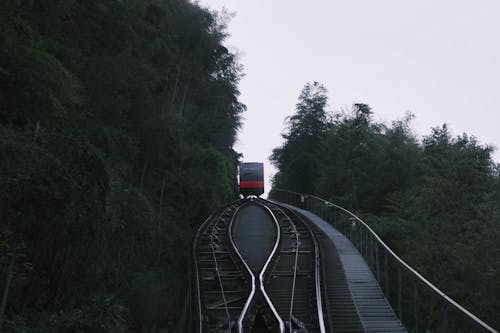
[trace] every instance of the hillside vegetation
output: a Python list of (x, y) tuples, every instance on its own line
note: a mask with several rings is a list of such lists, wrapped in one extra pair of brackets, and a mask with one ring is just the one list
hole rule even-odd
[(372, 109), (367, 104), (354, 104), (351, 109), (333, 113), (327, 112), (327, 91), (323, 85), (316, 83), (306, 84), (299, 97), (295, 112), (287, 121), (283, 145), (274, 149), (271, 160), (279, 171), (274, 178), (274, 187), (304, 193), (315, 194), (361, 215), (398, 254), (450, 296), (495, 327), (500, 327), (500, 204), (500, 167), (492, 159), (493, 147), (480, 143), (475, 137), (465, 134), (454, 136), (446, 125), (436, 127), (420, 141), (412, 131), (411, 122), (414, 116), (410, 114), (389, 124), (374, 121)]
[(236, 197), (236, 154), (232, 148), (245, 106), (239, 102), (237, 85), (242, 73), (235, 55), (222, 45), (226, 35), (224, 15), (208, 11), (187, 0), (72, 0), (26, 1), (7, 0), (0, 3), (0, 183), (0, 332), (164, 332), (174, 328), (181, 314), (186, 290), (187, 254), (193, 228), (214, 209)]

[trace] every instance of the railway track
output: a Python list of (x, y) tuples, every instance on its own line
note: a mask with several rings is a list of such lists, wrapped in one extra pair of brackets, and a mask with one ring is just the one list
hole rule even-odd
[(322, 266), (318, 243), (315, 235), (301, 218), (284, 207), (262, 199), (245, 199), (232, 203), (211, 216), (199, 229), (194, 241), (193, 250), (195, 296), (193, 300), (196, 304), (193, 319), (192, 332), (208, 332), (212, 333), (225, 332), (293, 332), (297, 333), (314, 332), (326, 332), (328, 318), (325, 318), (321, 293), (322, 289)]
[(267, 285), (271, 299), (281, 317), (286, 319), (287, 332), (325, 332), (321, 294), (321, 268), (318, 244), (314, 235), (298, 216), (280, 206), (266, 201), (266, 205), (278, 222), (281, 229), (281, 247), (279, 254), (274, 262), (274, 267), (269, 274)]
[(229, 240), (228, 229), (230, 223), (243, 201), (237, 201), (225, 207), (208, 218), (199, 229), (193, 245), (194, 281), (196, 291), (194, 301), (196, 305), (194, 316), (191, 327), (193, 332), (232, 332), (234, 324), (242, 310), (252, 287), (252, 281), (246, 276), (238, 265), (239, 261), (234, 258), (235, 254)]

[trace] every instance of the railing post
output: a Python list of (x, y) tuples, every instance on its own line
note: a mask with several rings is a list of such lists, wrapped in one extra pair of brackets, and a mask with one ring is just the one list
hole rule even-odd
[(434, 305), (433, 307), (434, 299), (434, 293), (431, 293), (431, 297), (429, 305), (429, 314), (428, 318), (427, 331), (430, 331), (432, 326), (433, 312)]
[(402, 323), (403, 321), (403, 316), (402, 297), (402, 285), (401, 268), (398, 267), (398, 279), (397, 277), (398, 283), (398, 308), (399, 318)]
[(359, 240), (359, 236), (360, 232), (357, 227), (357, 223), (358, 222), (353, 220), (353, 225), (356, 225), (356, 227), (354, 229), (354, 235), (353, 242), (352, 242), (356, 249), (359, 249), (359, 244), (360, 244)]
[(373, 247), (374, 239), (373, 241), (373, 236), (370, 232), (370, 253), (371, 269), (373, 273), (374, 271), (374, 253)]
[(370, 251), (369, 252), (370, 244), (368, 242), (368, 232), (369, 231), (365, 232), (365, 257), (366, 263), (369, 263), (368, 258), (368, 254)]
[(349, 223), (350, 221), (349, 226), (350, 227), (349, 230), (350, 230), (349, 235), (349, 239), (352, 243), (353, 241), (353, 224), (351, 219), (349, 219)]
[(443, 315), (442, 313), (443, 319), (442, 318), (443, 323), (443, 333), (449, 332), (448, 331), (448, 304), (445, 302), (443, 306)]
[(419, 333), (418, 332), (418, 285), (416, 281), (414, 281), (414, 312), (415, 328), (415, 332)]
[(389, 285), (388, 266), (388, 257), (387, 250), (384, 249), (384, 266), (385, 284), (385, 290), (387, 299), (389, 300)]
[(379, 242), (375, 241), (375, 258), (376, 274), (378, 282), (380, 283), (380, 277), (379, 260), (379, 248), (378, 243)]
[(363, 232), (364, 228), (360, 228), (359, 243), (359, 245), (358, 250), (361, 255), (363, 255), (363, 248), (364, 244), (363, 239)]
[(369, 260), (368, 261), (369, 267), (373, 274), (375, 275), (374, 272), (375, 272), (374, 268), (373, 251), (374, 253), (373, 246), (373, 241), (371, 233), (370, 234), (367, 230), (368, 236), (369, 243), (368, 241), (369, 248), (369, 252), (368, 256)]
[(360, 240), (360, 252), (362, 255), (362, 247), (366, 245), (365, 243), (364, 245), (363, 238), (363, 234), (366, 233), (366, 230), (362, 224), (359, 224), (360, 232), (359, 238)]

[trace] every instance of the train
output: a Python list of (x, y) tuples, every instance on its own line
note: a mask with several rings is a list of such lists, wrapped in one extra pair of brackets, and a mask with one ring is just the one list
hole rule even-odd
[(246, 197), (253, 195), (254, 196), (261, 196), (264, 192), (264, 164), (259, 162), (247, 162), (239, 164), (239, 184), (240, 194)]

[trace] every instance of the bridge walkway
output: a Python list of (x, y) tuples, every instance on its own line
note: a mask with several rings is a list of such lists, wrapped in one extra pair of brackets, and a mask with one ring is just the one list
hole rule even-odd
[[(299, 213), (316, 226), (323, 234), (327, 240), (325, 246), (330, 248), (331, 261), (337, 260), (337, 267), (341, 267), (342, 271), (332, 270), (327, 278), (337, 282), (345, 279), (348, 290), (337, 290), (337, 299), (329, 300), (335, 309), (344, 309), (344, 318), (337, 316), (339, 320), (345, 320), (345, 332), (351, 324), (352, 332), (359, 331), (356, 327), (356, 317), (359, 318), (363, 332), (407, 332), (385, 297), (376, 279), (362, 256), (350, 241), (341, 233), (328, 223), (316, 215), (308, 211), (300, 209), (294, 206), (286, 205), (291, 209)], [(357, 313), (352, 313), (353, 307)]]

